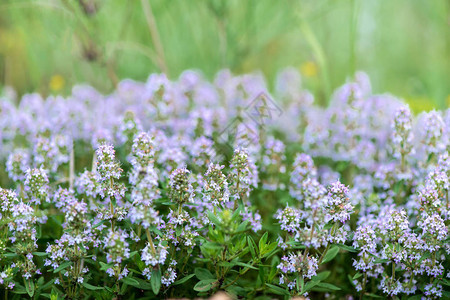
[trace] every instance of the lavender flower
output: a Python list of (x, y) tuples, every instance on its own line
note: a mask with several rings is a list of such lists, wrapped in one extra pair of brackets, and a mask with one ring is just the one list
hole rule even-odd
[(193, 202), (194, 194), (194, 190), (190, 181), (189, 176), (189, 171), (185, 168), (181, 168), (173, 171), (170, 176), (169, 185), (169, 196), (171, 200), (177, 202), (178, 204), (182, 204), (188, 202)]
[(326, 200), (325, 208), (327, 209), (327, 214), (325, 218), (326, 222), (331, 221), (344, 223), (350, 219), (350, 215), (353, 211), (353, 207), (350, 202), (349, 195), (348, 197), (349, 191), (347, 187), (338, 181), (337, 181), (328, 186), (328, 194)]

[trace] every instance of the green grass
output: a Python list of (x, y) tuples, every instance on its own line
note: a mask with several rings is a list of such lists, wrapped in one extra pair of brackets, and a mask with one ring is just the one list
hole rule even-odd
[[(151, 72), (159, 72), (166, 67), (171, 78), (175, 78), (185, 69), (199, 69), (210, 79), (221, 68), (229, 68), (237, 74), (259, 70), (263, 72), (271, 85), (278, 71), (285, 66), (292, 66), (307, 72), (303, 78), (304, 86), (313, 91), (318, 100), (325, 103), (333, 89), (340, 85), (357, 70), (363, 70), (370, 74), (375, 92), (390, 92), (408, 100), (414, 108), (427, 109), (432, 107), (443, 108), (447, 106), (450, 93), (450, 27), (448, 22), (450, 14), (450, 2), (443, 0), (425, 1), (421, 0), (373, 1), (351, 0), (330, 0), (326, 1), (218, 0), (149, 0), (159, 38), (152, 37), (146, 16), (152, 15), (139, 0), (83, 0), (99, 5), (92, 16), (85, 13), (77, 0), (3, 0), (0, 4), (0, 85), (11, 85), (20, 93), (38, 91), (46, 95), (52, 92), (68, 94), (72, 85), (83, 82), (89, 83), (104, 92), (111, 91), (118, 80), (126, 77), (144, 81)], [(54, 75), (62, 75), (65, 85), (49, 87)]]

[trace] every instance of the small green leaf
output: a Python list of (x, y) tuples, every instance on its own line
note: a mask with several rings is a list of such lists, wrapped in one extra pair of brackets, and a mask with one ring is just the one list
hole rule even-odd
[(194, 290), (200, 292), (205, 292), (210, 290), (217, 282), (217, 280), (215, 279), (206, 279), (200, 281), (194, 286)]
[(93, 225), (92, 229), (94, 229), (98, 227), (104, 223), (106, 221), (104, 220), (101, 221), (97, 223), (98, 224)]
[(130, 259), (134, 257), (138, 252), (139, 251), (132, 251), (131, 253), (130, 251), (129, 257)]
[(69, 261), (67, 261), (63, 263), (57, 268), (52, 272), (56, 273), (59, 272), (63, 270), (72, 264), (71, 263), (70, 261)]
[(349, 275), (351, 274), (347, 274), (347, 277), (350, 283), (354, 286), (355, 286), (354, 281), (354, 279)]
[(192, 274), (188, 275), (184, 277), (183, 278), (178, 280), (173, 283), (173, 285), (178, 285), (186, 282), (190, 279), (195, 276), (195, 274)]
[(27, 292), (30, 297), (32, 298), (35, 292), (35, 286), (34, 281), (33, 281), (30, 279), (24, 279), (24, 284)]
[(325, 256), (322, 262), (323, 263), (329, 262), (335, 258), (339, 251), (339, 247), (335, 246), (332, 246), (328, 251)]
[(236, 262), (235, 264), (239, 266), (245, 267), (251, 269), (258, 270), (258, 268), (257, 268), (252, 265), (242, 262)]
[(230, 267), (230, 268), (236, 265), (235, 261), (229, 262), (226, 261), (218, 263), (219, 266), (226, 267)]
[(258, 271), (259, 278), (262, 284), (264, 284), (265, 280), (265, 268), (262, 266), (259, 267), (259, 273)]
[(102, 262), (98, 262), (100, 263), (100, 270), (104, 271), (108, 270), (108, 269), (113, 267), (113, 264), (106, 264)]
[(288, 291), (287, 290), (275, 285), (270, 284), (266, 283), (266, 287), (267, 285), (273, 293), (280, 295), (284, 295), (288, 296), (290, 295)]
[(340, 290), (342, 289), (332, 284), (328, 283), (321, 282), (317, 284), (317, 287), (323, 288), (334, 291)]
[(221, 225), (221, 221), (215, 216), (213, 212), (209, 211), (208, 210), (207, 214), (210, 221), (218, 227), (222, 226)]
[(265, 232), (261, 238), (260, 238), (258, 246), (259, 246), (259, 252), (262, 253), (266, 246), (266, 244), (268, 237), (268, 232)]
[(358, 250), (353, 247), (347, 245), (341, 244), (337, 244), (338, 247), (349, 252), (358, 252)]
[(45, 252), (33, 252), (32, 254), (36, 256), (47, 256), (47, 253)]
[(374, 259), (374, 263), (378, 264), (379, 263), (386, 263), (390, 261), (389, 259), (384, 259), (380, 258), (375, 260)]
[(151, 286), (153, 291), (155, 295), (158, 295), (160, 290), (161, 284), (161, 272), (159, 268), (153, 270), (152, 273), (150, 281)]
[(204, 268), (196, 268), (194, 271), (195, 276), (200, 280), (214, 279), (214, 277), (212, 273), (208, 270)]
[(245, 220), (247, 221), (243, 221), (236, 229), (235, 234), (244, 232), (245, 230), (246, 232), (246, 228), (249, 222), (249, 220)]
[(364, 295), (372, 298), (384, 299), (386, 298), (375, 294), (369, 293), (367, 293)]
[(272, 254), (272, 251), (276, 251), (277, 249), (278, 244), (277, 242), (273, 242), (267, 245), (266, 246), (262, 252), (261, 250), (261, 255), (263, 258)]
[(306, 283), (304, 287), (301, 291), (300, 293), (303, 294), (310, 291), (311, 289), (320, 283), (320, 281), (310, 281)]
[(360, 278), (363, 274), (359, 272), (357, 272), (353, 277), (352, 279), (356, 279)]
[(140, 278), (134, 278), (137, 282), (138, 280), (139, 285), (137, 287), (144, 290), (151, 290), (152, 288), (151, 284), (147, 281)]
[[(39, 290), (45, 290), (51, 286), (52, 286), (55, 280), (56, 279), (51, 279), (51, 280), (44, 284), (38, 287)], [(42, 276), (41, 278), (43, 278)]]
[(87, 289), (90, 290), (101, 290), (105, 289), (103, 287), (95, 286), (92, 285), (86, 282), (83, 282), (81, 285)]
[(249, 237), (248, 235), (247, 239), (251, 254), (253, 259), (256, 259), (257, 258), (256, 245), (256, 244), (250, 235)]
[(131, 277), (124, 277), (122, 280), (123, 283), (136, 287), (139, 286), (139, 282), (135, 279)]
[(322, 281), (329, 277), (329, 275), (332, 273), (329, 271), (325, 271), (318, 273), (316, 276), (312, 277), (312, 280), (318, 281)]

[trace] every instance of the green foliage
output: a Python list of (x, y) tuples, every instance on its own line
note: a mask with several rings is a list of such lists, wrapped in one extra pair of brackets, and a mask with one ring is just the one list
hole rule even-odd
[[(201, 69), (209, 79), (220, 69), (229, 68), (237, 74), (261, 69), (271, 83), (281, 68), (291, 66), (302, 70), (304, 86), (313, 91), (320, 103), (326, 103), (332, 91), (356, 70), (364, 70), (373, 78), (375, 90), (381, 92), (390, 91), (407, 99), (415, 111), (446, 106), (450, 92), (446, 79), (450, 77), (448, 31), (448, 18), (449, 2), (445, 0), (427, 1), (363, 1), (359, 0), (325, 1), (309, 1), (233, 0), (229, 1), (203, 0), (183, 1), (171, 0), (148, 1), (160, 39), (155, 39), (148, 25), (147, 10), (142, 1), (120, 0), (53, 1), (47, 0), (4, 0), (0, 5), (0, 85), (14, 86), (20, 93), (39, 91), (45, 94), (56, 92), (68, 93), (74, 84), (87, 82), (103, 91), (111, 91), (120, 79), (129, 78), (144, 81), (150, 73), (163, 71), (159, 61), (163, 61), (171, 78), (175, 78), (185, 69)], [(406, 27), (412, 34), (405, 34)], [(162, 54), (157, 48), (161, 44)]]

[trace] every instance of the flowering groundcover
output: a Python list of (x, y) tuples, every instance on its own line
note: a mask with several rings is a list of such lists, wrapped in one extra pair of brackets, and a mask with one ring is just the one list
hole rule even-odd
[(348, 298), (436, 299), (450, 297), (449, 192), (450, 162), (450, 109), (413, 115), (405, 103), (391, 95), (373, 95), (368, 77), (362, 72), (334, 92), (327, 109), (314, 105), (313, 96), (301, 87), (301, 78), (295, 70), (287, 69), (279, 74), (272, 96), (268, 91), (264, 78), (257, 74), (234, 76), (227, 70), (219, 72), (212, 83), (193, 71), (186, 71), (174, 82), (162, 75), (152, 74), (145, 83), (123, 80), (112, 94), (102, 95), (90, 86), (75, 86), (70, 97), (52, 96), (44, 99), (38, 94), (25, 95), (20, 101), (4, 98), (0, 103), (0, 159), (2, 163), (0, 198), (0, 284), (5, 298), (62, 299), (141, 299), (179, 297), (207, 297), (220, 290), (226, 291), (231, 297), (268, 299), (298, 296), (335, 299)]

